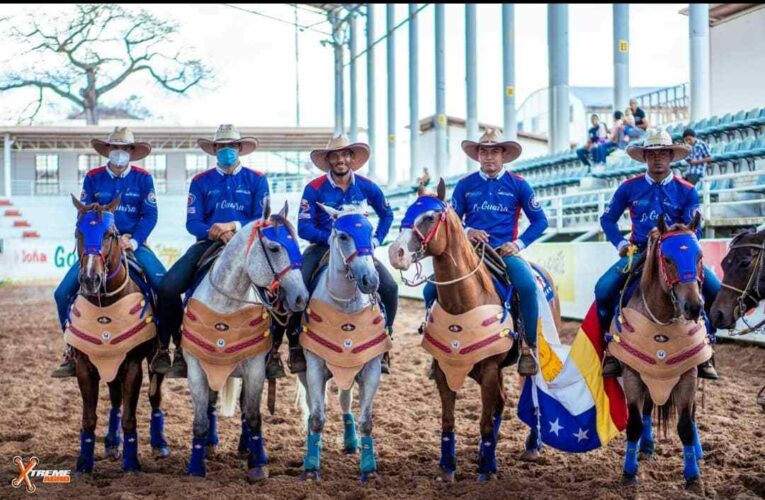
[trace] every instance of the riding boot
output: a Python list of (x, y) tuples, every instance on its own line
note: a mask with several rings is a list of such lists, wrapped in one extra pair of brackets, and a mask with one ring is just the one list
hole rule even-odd
[(274, 352), (272, 351), (266, 366), (266, 379), (273, 380), (286, 377), (286, 373), (284, 369), (280, 354), (278, 351)]
[(290, 347), (288, 365), (291, 373), (295, 374), (305, 372), (307, 368), (306, 361), (301, 345), (296, 347)]
[(64, 355), (64, 360), (60, 366), (59, 366), (51, 372), (51, 377), (56, 378), (61, 378), (76, 377), (76, 364), (73, 351), (71, 346), (67, 345)]
[(531, 376), (535, 375), (538, 371), (538, 364), (536, 360), (531, 353), (531, 350), (535, 349), (535, 346), (528, 347), (524, 346), (518, 363), (518, 371), (520, 375), (525, 376)]
[(154, 357), (151, 362), (150, 367), (152, 371), (161, 374), (166, 374), (170, 370), (171, 366), (171, 360), (169, 354), (169, 349), (164, 347), (160, 347), (157, 351)]
[(390, 358), (389, 351), (386, 351), (383, 355), (381, 361), (381, 373), (388, 374), (390, 374)]
[(606, 351), (604, 357), (602, 369), (602, 376), (605, 378), (613, 378), (618, 377), (622, 375), (622, 366), (616, 358), (612, 356)]
[(176, 347), (173, 358), (172, 367), (168, 370), (166, 374), (167, 378), (187, 378), (187, 366), (180, 347)]
[(712, 357), (708, 360), (698, 366), (698, 377), (703, 379), (718, 380), (719, 376), (715, 369), (714, 364), (714, 352)]

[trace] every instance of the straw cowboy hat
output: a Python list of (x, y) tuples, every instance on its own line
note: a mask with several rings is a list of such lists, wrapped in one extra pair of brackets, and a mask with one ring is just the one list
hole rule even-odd
[(671, 137), (666, 131), (658, 129), (650, 129), (647, 134), (642, 146), (629, 146), (626, 151), (630, 157), (639, 162), (645, 162), (645, 150), (658, 150), (667, 149), (672, 151), (673, 155), (672, 161), (677, 161), (686, 157), (690, 152), (691, 148), (684, 144), (674, 144)]
[(327, 158), (329, 153), (344, 150), (349, 150), (353, 152), (353, 158), (351, 159), (350, 168), (354, 171), (358, 170), (368, 161), (370, 154), (370, 150), (368, 145), (363, 143), (350, 143), (348, 137), (344, 135), (331, 137), (325, 149), (318, 149), (311, 151), (310, 156), (313, 163), (321, 170), (325, 172), (329, 172), (330, 166)]
[(144, 142), (135, 142), (133, 134), (127, 127), (115, 127), (114, 131), (109, 135), (106, 141), (95, 139), (90, 140), (92, 147), (102, 156), (109, 157), (109, 153), (112, 146), (133, 146), (133, 150), (130, 154), (130, 161), (138, 161), (148, 156), (151, 150), (151, 145)]
[(504, 151), (503, 156), (503, 163), (507, 163), (516, 159), (521, 155), (522, 149), (520, 144), (511, 140), (505, 141), (501, 133), (498, 129), (492, 129), (490, 128), (485, 130), (484, 134), (477, 142), (466, 140), (462, 141), (461, 146), (466, 155), (474, 161), (478, 161), (478, 152), (479, 146), (491, 146), (502, 147)]
[(215, 144), (225, 144), (229, 145), (240, 144), (241, 146), (240, 156), (248, 155), (257, 149), (259, 143), (257, 139), (253, 137), (241, 137), (240, 131), (230, 124), (224, 124), (219, 126), (212, 141), (201, 138), (197, 140), (199, 147), (205, 152), (214, 156), (216, 155)]

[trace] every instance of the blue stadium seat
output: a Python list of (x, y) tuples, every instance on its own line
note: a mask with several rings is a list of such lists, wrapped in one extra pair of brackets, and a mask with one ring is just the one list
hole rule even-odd
[(715, 135), (723, 133), (728, 127), (733, 120), (733, 113), (726, 113), (723, 117), (718, 119), (715, 124), (711, 124), (711, 125), (707, 127), (707, 133), (710, 134)]

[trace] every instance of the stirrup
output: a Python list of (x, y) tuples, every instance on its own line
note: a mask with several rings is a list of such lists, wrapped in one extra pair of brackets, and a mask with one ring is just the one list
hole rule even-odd
[(170, 370), (171, 366), (171, 362), (169, 352), (169, 348), (164, 348), (160, 347), (156, 352), (154, 356), (151, 361), (150, 366), (151, 371), (161, 374), (166, 374)]
[(622, 369), (621, 365), (618, 360), (614, 357), (610, 355), (606, 355), (604, 358), (602, 368), (602, 378), (613, 378), (618, 377), (622, 375)]
[(383, 356), (381, 360), (381, 373), (388, 374), (390, 374), (390, 359), (389, 352), (386, 351), (383, 355)]
[(273, 380), (281, 378), (285, 378), (287, 376), (280, 356), (278, 352), (272, 354), (266, 366), (266, 379)]
[(532, 376), (538, 374), (539, 368), (537, 361), (531, 353), (530, 349), (524, 348), (522, 353), (518, 362), (518, 373), (523, 376)]
[(697, 370), (697, 375), (699, 378), (713, 380), (719, 380), (719, 376), (710, 359), (702, 364), (698, 365)]
[(290, 372), (294, 374), (306, 372), (307, 368), (306, 362), (302, 347), (290, 347), (289, 352), (288, 365)]
[(187, 378), (187, 366), (180, 347), (176, 347), (173, 358), (172, 366), (166, 373), (167, 378)]

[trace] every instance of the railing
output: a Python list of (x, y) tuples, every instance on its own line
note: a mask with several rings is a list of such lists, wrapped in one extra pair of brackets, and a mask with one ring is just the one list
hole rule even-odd
[(648, 121), (651, 126), (673, 123), (681, 121), (687, 121), (689, 116), (689, 83), (684, 83), (672, 87), (668, 87), (661, 89), (635, 97), (639, 105), (647, 114)]

